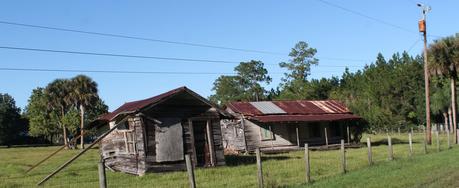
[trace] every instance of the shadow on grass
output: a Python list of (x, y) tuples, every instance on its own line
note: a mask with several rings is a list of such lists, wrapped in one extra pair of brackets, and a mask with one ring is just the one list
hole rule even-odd
[[(380, 140), (376, 141), (372, 141), (372, 146), (388, 145), (388, 139), (387, 138)], [(401, 140), (396, 138), (392, 138), (392, 145), (401, 144), (408, 144), (410, 143), (406, 140)], [(417, 143), (419, 143), (414, 141), (412, 142), (413, 144)], [(364, 142), (363, 144), (365, 144)]]
[[(227, 166), (234, 166), (251, 164), (255, 164), (256, 162), (256, 156), (254, 155), (226, 155), (225, 157), (225, 161)], [(262, 162), (263, 161), (272, 160), (285, 160), (290, 159), (293, 157), (285, 156), (273, 156), (265, 155), (261, 157)]]

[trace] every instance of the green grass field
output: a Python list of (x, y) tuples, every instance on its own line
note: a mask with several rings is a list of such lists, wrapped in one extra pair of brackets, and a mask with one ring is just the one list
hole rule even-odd
[[(348, 173), (344, 175), (341, 172), (340, 154), (338, 150), (326, 151), (311, 151), (311, 175), (313, 183), (305, 185), (305, 174), (303, 152), (299, 151), (281, 154), (263, 155), (263, 168), (266, 187), (455, 187), (459, 186), (459, 160), (455, 160), (459, 154), (459, 147), (455, 145), (449, 151), (446, 147), (446, 136), (442, 135), (441, 152), (437, 152), (435, 143), (428, 148), (428, 155), (423, 154), (422, 135), (414, 136), (414, 157), (408, 158), (408, 137), (404, 134), (399, 137), (396, 133), (393, 137), (395, 161), (387, 161), (388, 153), (385, 136), (379, 135), (371, 135), (373, 143), (373, 157), (375, 164), (369, 168), (367, 158), (367, 147), (347, 150)], [(25, 170), (48, 154), (54, 151), (58, 147), (29, 147), (27, 148), (0, 148), (0, 187), (33, 187), (36, 183), (78, 151), (63, 151), (26, 175)], [(247, 156), (231, 156), (227, 158), (228, 165), (224, 167), (201, 169), (195, 171), (197, 187), (257, 187), (255, 156)], [(52, 179), (45, 183), (45, 187), (98, 187), (97, 165), (98, 159), (98, 149), (92, 149)], [(122, 173), (107, 171), (108, 187), (188, 187), (186, 172), (158, 173), (150, 173), (142, 177), (134, 176)], [(362, 139), (366, 141), (366, 136)]]

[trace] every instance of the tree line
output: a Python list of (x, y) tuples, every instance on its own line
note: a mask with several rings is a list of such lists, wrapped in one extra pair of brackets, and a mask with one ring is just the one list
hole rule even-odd
[[(293, 100), (314, 100), (335, 99), (343, 102), (356, 114), (364, 118), (368, 124), (369, 131), (388, 131), (398, 128), (409, 128), (425, 124), (424, 71), (424, 59), (421, 55), (411, 56), (406, 52), (395, 53), (389, 58), (385, 58), (381, 53), (377, 54), (375, 61), (366, 65), (362, 70), (351, 73), (347, 67), (340, 77), (313, 79), (309, 78), (312, 66), (319, 64), (319, 59), (315, 57), (317, 50), (309, 46), (306, 42), (300, 41), (291, 50), (288, 61), (278, 63), (285, 71), (280, 84), (268, 90), (272, 79), (262, 61), (256, 60), (242, 62), (234, 68), (236, 75), (222, 75), (214, 81), (212, 90), (214, 94), (208, 97), (211, 101), (222, 107), (231, 101)], [(97, 83), (87, 76), (79, 75), (70, 79), (56, 79), (45, 87), (38, 87), (32, 91), (28, 104), (23, 112), (16, 106), (13, 98), (7, 94), (0, 94), (0, 145), (5, 145), (42, 142), (54, 143), (61, 142), (67, 145), (69, 138), (79, 135), (88, 135), (80, 140), (80, 148), (84, 147), (84, 139), (94, 134), (84, 126), (109, 110), (98, 94)], [(456, 130), (456, 94), (457, 68), (459, 64), (459, 34), (434, 41), (428, 48), (428, 72), (431, 76), (430, 82), (431, 110), (434, 122), (445, 124), (451, 130)]]
[[(424, 65), (424, 59), (421, 55), (411, 56), (406, 52), (396, 52), (389, 58), (385, 58), (381, 53), (377, 54), (375, 61), (368, 64), (361, 70), (351, 73), (347, 67), (341, 77), (336, 77), (316, 79), (309, 79), (311, 66), (319, 64), (319, 59), (315, 58), (317, 50), (311, 47), (306, 42), (300, 41), (291, 50), (288, 61), (279, 63), (280, 67), (286, 70), (280, 84), (271, 90), (265, 89), (272, 81), (267, 70), (264, 66), (263, 62), (255, 60), (240, 63), (234, 70), (237, 74), (233, 76), (221, 76), (216, 79), (212, 89), (216, 94), (210, 96), (210, 100), (223, 107), (230, 101), (287, 100), (316, 100), (333, 99), (341, 101), (348, 106), (350, 110), (364, 118), (367, 122), (369, 131), (389, 131), (399, 128), (406, 129), (425, 124)], [(459, 34), (434, 41), (428, 48), (429, 72), (432, 85), (430, 89), (432, 114), (434, 123), (443, 123), (448, 126), (450, 130), (456, 130), (455, 111), (456, 107), (455, 97), (457, 74), (457, 68), (459, 64)], [(448, 92), (448, 85), (451, 85), (451, 93)]]
[(20, 109), (16, 106), (13, 98), (7, 94), (1, 94), (0, 105), (0, 145), (40, 143), (56, 143), (63, 142), (67, 147), (69, 139), (80, 134), (80, 147), (84, 148), (85, 135), (92, 136), (94, 131), (86, 130), (85, 125), (94, 120), (102, 114), (108, 112), (108, 107), (98, 95), (97, 83), (87, 76), (83, 75), (78, 75), (70, 79), (57, 79), (48, 84), (46, 87), (38, 87), (33, 90), (25, 109), (21, 114)]

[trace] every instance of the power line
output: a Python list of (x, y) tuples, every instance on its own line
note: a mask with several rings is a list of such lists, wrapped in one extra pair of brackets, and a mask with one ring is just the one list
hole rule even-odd
[[(139, 59), (149, 59), (164, 60), (171, 61), (194, 62), (214, 63), (231, 64), (238, 64), (241, 62), (233, 61), (220, 60), (200, 59), (185, 58), (169, 57), (150, 56), (138, 55), (123, 54), (105, 53), (90, 52), (78, 51), (58, 50), (54, 49), (29, 48), (22, 47), (4, 46), (0, 46), (0, 49), (12, 50), (25, 51), (44, 52), (49, 53), (57, 53), (77, 55), (103, 56), (110, 57), (134, 58)], [(321, 67), (363, 67), (361, 66), (357, 66), (335, 65), (324, 65)], [(279, 65), (277, 64), (272, 63), (270, 64), (264, 64), (267, 65)]]
[[(286, 53), (275, 52), (258, 50), (237, 48), (221, 46), (211, 45), (196, 43), (183, 42), (179, 41), (174, 41), (158, 39), (142, 37), (125, 35), (117, 34), (96, 32), (80, 30), (57, 27), (38, 25), (6, 21), (0, 20), (0, 24), (18, 26), (33, 28), (52, 30), (59, 31), (76, 33), (101, 36), (128, 39), (139, 40), (143, 41), (163, 43), (181, 45), (191, 46), (195, 47), (212, 48), (217, 49), (247, 52), (264, 54), (277, 55), (286, 55)], [(317, 57), (324, 60), (347, 61), (352, 62), (357, 61), (366, 62), (369, 60), (359, 59), (342, 58), (330, 57)]]
[(407, 52), (409, 52), (422, 40), (420, 38), (418, 39), (409, 47)]
[(167, 40), (150, 38), (134, 36), (123, 35), (119, 34), (106, 33), (87, 31), (72, 29), (56, 27), (46, 26), (40, 25), (36, 25), (21, 23), (5, 21), (0, 20), (0, 24), (19, 26), (43, 29), (60, 31), (76, 33), (94, 35), (119, 38), (139, 40), (146, 41), (162, 43), (181, 45), (197, 47), (208, 48), (237, 51), (246, 52), (265, 54), (278, 55), (286, 55), (285, 53), (265, 51), (260, 50), (246, 49), (229, 47), (212, 45), (196, 43), (176, 41)]
[(2, 71), (19, 71), (40, 72), (58, 72), (79, 73), (101, 73), (122, 74), (158, 74), (179, 75), (235, 75), (235, 73), (213, 72), (173, 72), (167, 71), (163, 72), (159, 71), (129, 71), (107, 70), (97, 70), (75, 69), (57, 69), (35, 68), (14, 68), (0, 67), (1, 72)]
[(128, 58), (149, 59), (155, 59), (160, 60), (175, 61), (196, 62), (218, 63), (234, 64), (240, 62), (232, 61), (215, 60), (201, 59), (182, 58), (170, 57), (146, 56), (140, 55), (138, 55), (118, 54), (110, 53), (102, 53), (90, 52), (76, 51), (60, 50), (50, 49), (28, 48), (20, 47), (4, 46), (0, 46), (0, 49), (14, 50), (27, 51), (45, 52), (54, 53), (61, 53), (68, 54), (85, 55), (98, 56), (119, 57)]
[[(354, 10), (341, 6), (337, 4), (332, 3), (326, 0), (315, 0), (331, 7), (333, 7), (348, 12), (373, 21), (388, 26), (395, 28), (408, 33), (419, 34), (417, 31), (411, 30), (389, 22), (373, 17)], [(432, 35), (428, 35), (428, 36), (436, 38), (440, 38), (442, 36)]]
[[(186, 72), (170, 71), (136, 71), (114, 70), (99, 70), (77, 69), (59, 69), (37, 68), (16, 68), (4, 67), (0, 67), (0, 71), (9, 71), (32, 72), (51, 72), (74, 73), (96, 73), (119, 74), (145, 74), (168, 75), (236, 75), (236, 73), (222, 72), (190, 72), (184, 71)], [(285, 73), (278, 72), (268, 73), (271, 75), (281, 75)], [(323, 71), (326, 72), (331, 72), (335, 73), (332, 71)]]

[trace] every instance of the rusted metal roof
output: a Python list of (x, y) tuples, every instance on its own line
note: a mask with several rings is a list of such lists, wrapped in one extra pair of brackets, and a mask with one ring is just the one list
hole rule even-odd
[(310, 122), (329, 121), (350, 120), (356, 120), (361, 119), (360, 117), (352, 114), (316, 114), (312, 115), (276, 115), (258, 116), (248, 117), (248, 119), (253, 119), (262, 122)]
[(186, 87), (183, 86), (161, 94), (153, 97), (141, 100), (130, 102), (128, 102), (124, 104), (112, 112), (110, 113), (104, 114), (97, 119), (99, 120), (106, 121), (110, 121), (114, 119), (119, 115), (123, 114), (127, 114), (134, 113), (141, 110), (146, 107), (160, 103), (174, 96), (179, 93), (183, 92), (187, 92), (210, 106), (214, 107), (219, 113), (225, 115), (229, 115), (217, 108), (213, 105), (206, 99), (202, 97), (196, 93)]
[(360, 119), (362, 118), (352, 114), (346, 106), (340, 102), (335, 100), (295, 100), (293, 101), (269, 101), (274, 105), (284, 112), (284, 114), (265, 113), (263, 110), (253, 105), (253, 102), (232, 102), (227, 105), (227, 107), (236, 113), (246, 116), (250, 119), (254, 119), (258, 121), (265, 122), (274, 122), (278, 121), (282, 122), (289, 121), (328, 121)]

